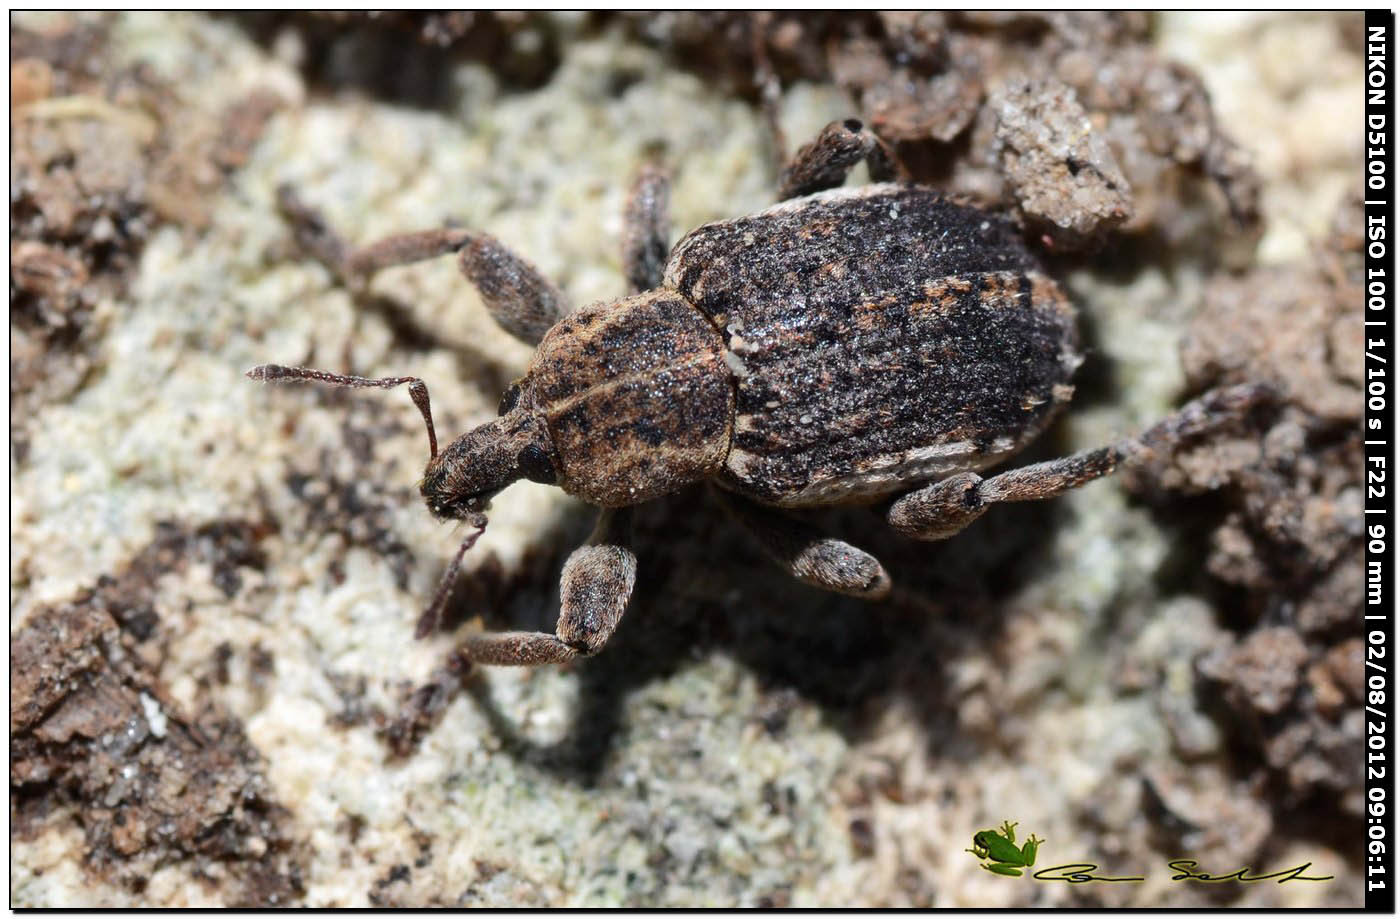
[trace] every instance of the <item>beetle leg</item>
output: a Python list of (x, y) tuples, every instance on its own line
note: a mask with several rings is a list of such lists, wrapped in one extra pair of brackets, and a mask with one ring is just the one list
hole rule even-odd
[(555, 634), (536, 632), (509, 632), (481, 633), (469, 636), (456, 653), (460, 659), (480, 664), (529, 666), (567, 661), (580, 656), (589, 656), (601, 650), (615, 630), (629, 602), (636, 578), (636, 557), (630, 546), (630, 508), (604, 511), (588, 543), (573, 552), (564, 566), (561, 578), (561, 611)]
[(660, 287), (664, 268), (669, 254), (669, 207), (670, 185), (669, 177), (663, 169), (652, 164), (642, 166), (631, 190), (624, 214), (623, 267), (629, 286), (629, 293), (638, 293)]
[(785, 200), (840, 186), (854, 166), (863, 160), (868, 160), (871, 176), (876, 182), (896, 179), (897, 169), (893, 155), (883, 142), (856, 118), (829, 123), (814, 140), (798, 150), (780, 176), (778, 199)]
[(751, 46), (754, 63), (753, 84), (758, 93), (765, 124), (769, 133), (771, 151), (776, 169), (781, 172), (786, 162), (786, 138), (779, 118), (782, 93), (781, 83), (772, 65), (768, 52), (773, 16), (772, 11), (761, 11), (753, 14), (751, 21)]
[(352, 249), (338, 233), (331, 228), (320, 211), (303, 202), (292, 186), (284, 184), (277, 191), (279, 209), (291, 225), (295, 238), (301, 247), (335, 274), (342, 282), (353, 285), (361, 282), (369, 275), (383, 268), (425, 260), (459, 250), (474, 234), (461, 229), (440, 229), (395, 235), (360, 249)]
[(477, 234), (460, 250), (459, 267), (463, 274), (478, 290), (484, 303), (499, 326), (516, 338), (528, 344), (537, 345), (548, 330), (570, 312), (570, 306), (563, 293), (531, 264), (489, 235)]
[(995, 503), (1047, 499), (1114, 472), (1125, 461), (1136, 462), (1185, 438), (1200, 436), (1240, 417), (1255, 405), (1271, 397), (1271, 388), (1257, 384), (1243, 384), (1210, 391), (1138, 436), (1110, 446), (1083, 451), (1071, 456), (1014, 469), (985, 479), (973, 472), (961, 472), (900, 498), (891, 506), (886, 519), (899, 531), (915, 539), (932, 540), (945, 539), (961, 531)]
[(973, 472), (958, 473), (897, 500), (890, 509), (886, 518), (893, 527), (911, 538), (926, 540), (946, 539), (963, 530), (997, 502), (1047, 499), (1113, 472), (1122, 458), (1119, 448), (1110, 446), (1087, 451), (1068, 457), (1019, 468), (985, 479)]
[(571, 310), (564, 294), (531, 264), (488, 235), (454, 227), (394, 235), (354, 250), (325, 222), (320, 212), (302, 202), (291, 187), (283, 184), (278, 190), (279, 207), (292, 225), (297, 242), (348, 286), (361, 287), (371, 274), (383, 269), (458, 252), (460, 272), (476, 287), (497, 324), (513, 336), (529, 344), (537, 344), (544, 334)]
[(890, 589), (890, 579), (878, 559), (846, 542), (824, 536), (814, 529), (784, 514), (759, 505), (716, 487), (712, 489), (723, 505), (756, 539), (766, 554), (797, 579), (822, 589), (872, 600), (884, 597)]
[(535, 666), (569, 661), (578, 656), (580, 652), (561, 641), (555, 635), (539, 632), (507, 631), (479, 633), (468, 637), (455, 653), (460, 660), (476, 664), (508, 666)]

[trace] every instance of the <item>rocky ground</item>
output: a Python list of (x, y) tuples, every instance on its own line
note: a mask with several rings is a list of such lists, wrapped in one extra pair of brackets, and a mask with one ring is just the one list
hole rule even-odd
[[(1350, 194), (1361, 149), (1361, 15), (1290, 14), (757, 16), (717, 14), (215, 16), (165, 13), (11, 20), (11, 905), (978, 906), (1036, 905), (1359, 906), (1362, 899), (1360, 763), (1360, 207)], [(478, 671), (461, 683), (442, 666), (456, 630), (552, 627), (561, 561), (591, 528), (591, 510), (554, 490), (523, 482), (498, 498), (439, 634), (414, 642), (413, 625), (461, 534), (433, 523), (415, 494), (426, 444), (405, 394), (255, 386), (241, 373), (265, 361), (424, 377), (444, 436), (485, 421), (531, 352), (496, 328), (448, 259), (385, 272), (354, 296), (298, 244), (277, 206), (284, 182), (354, 241), (451, 223), (486, 229), (531, 258), (579, 304), (619, 294), (623, 198), (639, 164), (658, 158), (674, 172), (673, 231), (752, 211), (771, 200), (777, 153), (854, 113), (890, 142), (912, 175), (1011, 215), (1073, 293), (1089, 353), (1070, 412), (1026, 457), (1045, 459), (1139, 430), (1210, 385), (1265, 381), (1278, 398), (1229, 429), (1046, 505), (1001, 506), (947, 544), (901, 542), (864, 509), (822, 515), (822, 523), (881, 556), (898, 587), (875, 606), (812, 591), (774, 571), (699, 489), (639, 510), (640, 580), (626, 619), (604, 654), (569, 667)], [(980, 871), (971, 836), (1006, 820), (1043, 839), (1036, 868), (1085, 861), (1140, 883), (1072, 885)], [(1296, 867), (1331, 880), (1203, 884), (1171, 879), (1176, 856), (1217, 874)]]

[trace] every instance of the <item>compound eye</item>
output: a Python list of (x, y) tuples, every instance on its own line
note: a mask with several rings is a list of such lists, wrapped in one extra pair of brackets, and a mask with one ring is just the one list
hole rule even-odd
[(520, 382), (512, 382), (503, 394), (498, 406), (498, 415), (503, 416), (515, 408), (520, 396), (521, 390)]
[(533, 443), (523, 449), (518, 455), (517, 462), (521, 474), (528, 480), (543, 484), (555, 484), (557, 480), (557, 475), (553, 465), (545, 451)]

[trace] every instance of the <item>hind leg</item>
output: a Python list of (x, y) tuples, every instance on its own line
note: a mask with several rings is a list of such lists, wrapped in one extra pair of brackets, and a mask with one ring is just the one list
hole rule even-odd
[(1020, 468), (985, 479), (973, 472), (959, 473), (905, 496), (894, 503), (887, 515), (888, 522), (902, 533), (915, 539), (936, 540), (951, 537), (965, 528), (998, 502), (1048, 499), (1114, 471), (1123, 456), (1118, 447), (1104, 447), (1063, 458)]
[(1203, 435), (1234, 420), (1271, 395), (1270, 388), (1252, 383), (1210, 391), (1137, 437), (1109, 446), (1085, 451), (1063, 458), (1014, 469), (985, 479), (973, 472), (959, 473), (900, 498), (891, 507), (886, 518), (897, 530), (915, 539), (936, 540), (947, 538), (961, 531), (995, 503), (1048, 499), (1114, 472), (1123, 462), (1137, 461), (1153, 451), (1187, 438)]

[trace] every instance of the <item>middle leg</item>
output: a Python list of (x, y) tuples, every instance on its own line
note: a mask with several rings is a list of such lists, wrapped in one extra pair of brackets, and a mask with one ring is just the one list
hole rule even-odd
[(755, 538), (765, 553), (796, 579), (822, 589), (871, 600), (881, 599), (889, 593), (891, 582), (881, 563), (873, 556), (843, 541), (824, 536), (812, 528), (779, 512), (759, 505), (716, 486), (710, 489), (724, 506)]
[(629, 194), (624, 214), (623, 265), (630, 295), (661, 287), (663, 273), (669, 253), (669, 210), (670, 182), (667, 172), (655, 164), (645, 164), (640, 171)]
[(872, 179), (878, 182), (891, 181), (899, 177), (899, 170), (892, 153), (880, 139), (857, 119), (830, 122), (813, 141), (800, 149), (780, 175), (778, 199), (785, 200), (840, 186), (854, 167), (863, 159), (868, 162)]

